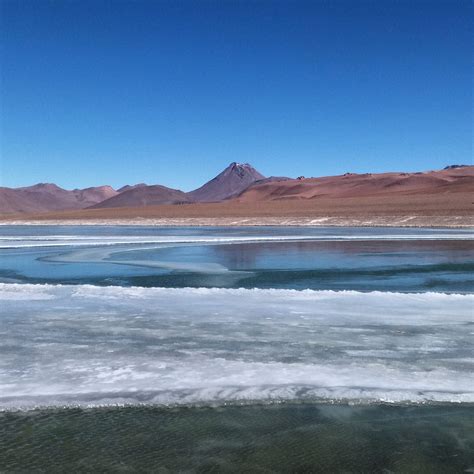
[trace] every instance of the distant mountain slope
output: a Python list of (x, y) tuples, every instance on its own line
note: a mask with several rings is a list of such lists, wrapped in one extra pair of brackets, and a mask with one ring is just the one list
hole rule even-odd
[(137, 183), (139, 184), (131, 185), (127, 185), (123, 186), (116, 191), (119, 193), (120, 193), (131, 190), (136, 188), (148, 186), (144, 183)]
[(160, 185), (154, 185), (146, 186), (146, 185), (132, 188), (104, 201), (90, 207), (94, 209), (124, 207), (139, 207), (163, 204), (172, 204), (185, 203), (189, 202), (187, 195), (182, 191), (165, 187)]
[(218, 202), (239, 194), (256, 181), (266, 178), (249, 164), (241, 164), (233, 162), (227, 168), (214, 178), (199, 188), (186, 194), (193, 202)]
[(474, 166), (465, 166), (421, 173), (404, 173), (358, 174), (348, 173), (344, 175), (319, 178), (303, 178), (280, 181), (257, 183), (253, 184), (236, 198), (240, 202), (288, 200), (306, 200), (322, 198), (347, 198), (396, 194), (426, 194), (474, 191)]
[(84, 189), (66, 190), (54, 184), (48, 183), (40, 183), (32, 186), (19, 188), (0, 188), (0, 213), (6, 213), (29, 212), (42, 212), (71, 209), (80, 209), (85, 208), (116, 195), (118, 192), (109, 186), (92, 187)]
[(117, 195), (119, 191), (117, 191), (110, 186), (106, 185), (105, 186), (93, 187), (82, 189), (78, 189), (72, 190), (77, 199), (78, 203), (80, 203), (80, 207), (88, 207), (94, 204), (105, 200)]

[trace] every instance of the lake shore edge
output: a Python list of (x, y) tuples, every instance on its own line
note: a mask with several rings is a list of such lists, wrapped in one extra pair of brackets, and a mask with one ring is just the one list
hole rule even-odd
[(257, 226), (255, 227), (276, 226), (315, 227), (402, 227), (425, 228), (474, 228), (474, 218), (463, 216), (376, 216), (367, 218), (357, 217), (320, 217), (316, 218), (292, 217), (260, 217), (238, 218), (227, 217), (205, 218), (190, 217), (178, 218), (145, 218), (141, 217), (133, 218), (52, 219), (8, 219), (0, 220), (0, 226), (7, 226), (14, 225), (23, 226), (27, 225), (36, 226), (40, 225), (47, 226), (138, 226), (174, 227), (176, 226), (197, 227)]

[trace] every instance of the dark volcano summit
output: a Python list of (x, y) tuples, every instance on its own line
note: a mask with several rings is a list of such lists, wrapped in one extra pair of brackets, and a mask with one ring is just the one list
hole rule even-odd
[(217, 176), (199, 188), (188, 193), (191, 200), (198, 202), (217, 202), (231, 197), (240, 193), (256, 181), (266, 178), (249, 164), (241, 164), (233, 162)]

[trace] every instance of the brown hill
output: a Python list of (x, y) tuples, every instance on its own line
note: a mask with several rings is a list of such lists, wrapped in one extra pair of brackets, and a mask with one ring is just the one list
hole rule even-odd
[(407, 173), (355, 174), (349, 173), (337, 176), (318, 178), (302, 178), (276, 182), (255, 183), (236, 198), (239, 202), (252, 202), (290, 200), (313, 200), (325, 198), (350, 198), (394, 195), (426, 195), (438, 193), (449, 193), (474, 191), (474, 166), (466, 166), (422, 173)]
[(218, 202), (232, 197), (237, 195), (246, 189), (252, 184), (259, 180), (266, 178), (249, 164), (241, 164), (233, 162), (227, 168), (214, 178), (196, 190), (187, 193), (189, 200), (196, 202)]
[(156, 185), (147, 186), (146, 185), (132, 188), (104, 201), (90, 207), (94, 209), (99, 209), (123, 207), (139, 207), (166, 204), (176, 204), (189, 202), (187, 195), (182, 191), (165, 187), (166, 186)]

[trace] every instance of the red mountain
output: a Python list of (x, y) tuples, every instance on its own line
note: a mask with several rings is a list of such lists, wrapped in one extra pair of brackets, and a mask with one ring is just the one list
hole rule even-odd
[(439, 171), (408, 173), (397, 173), (363, 174), (347, 173), (343, 175), (317, 178), (302, 178), (273, 182), (258, 182), (251, 186), (239, 195), (236, 199), (241, 202), (291, 200), (308, 200), (328, 198), (350, 198), (366, 196), (409, 195), (468, 192), (474, 190), (474, 166), (452, 166)]

